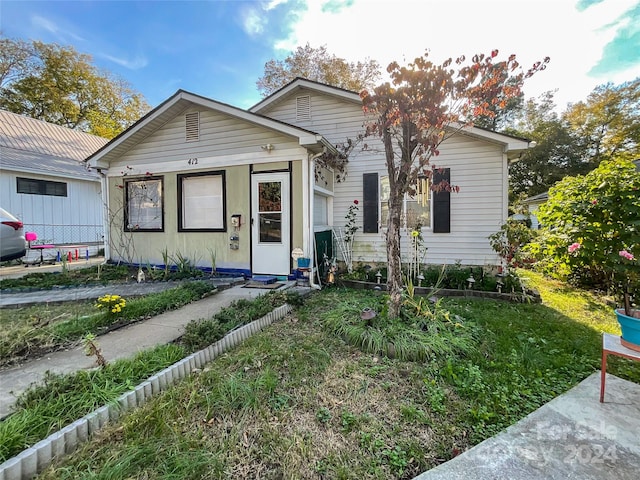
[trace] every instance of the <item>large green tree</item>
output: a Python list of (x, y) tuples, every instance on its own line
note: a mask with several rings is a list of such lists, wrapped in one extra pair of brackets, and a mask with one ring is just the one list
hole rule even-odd
[(519, 161), (510, 166), (511, 201), (520, 196), (532, 196), (546, 191), (563, 177), (584, 174), (596, 168), (601, 161), (613, 158), (624, 159), (635, 159), (640, 157), (640, 78), (619, 85), (607, 84), (596, 87), (585, 100), (571, 105), (562, 113), (558, 113), (553, 100), (553, 92), (547, 92), (538, 99), (530, 99), (514, 118), (513, 124), (505, 131), (536, 141), (537, 146), (524, 153)]
[(553, 99), (553, 92), (546, 92), (537, 99), (528, 100), (518, 116), (518, 120), (515, 128), (507, 129), (507, 132), (533, 140), (538, 144), (523, 153), (519, 160), (509, 166), (511, 201), (520, 196), (528, 197), (545, 192), (554, 184), (567, 175), (575, 175), (585, 173), (590, 169), (588, 158), (580, 140), (569, 124), (556, 110), (556, 106)]
[(581, 139), (583, 148), (587, 151), (592, 168), (597, 167), (602, 160), (614, 158), (625, 158), (630, 160), (640, 157), (640, 77), (634, 80), (617, 85), (610, 83), (598, 86), (589, 95), (585, 101), (570, 105), (564, 116), (577, 136)]
[(363, 62), (349, 62), (344, 59), (328, 53), (326, 47), (313, 48), (308, 43), (303, 47), (299, 47), (283, 60), (270, 60), (265, 64), (264, 75), (257, 80), (257, 87), (261, 94), (265, 97), (271, 94), (297, 77), (303, 78), (358, 92), (365, 88), (370, 88), (380, 79), (380, 65), (374, 60), (368, 59)]
[(56, 124), (109, 138), (116, 136), (146, 113), (150, 108), (141, 94), (133, 90), (127, 82), (94, 66), (90, 56), (76, 52), (73, 48), (35, 41), (31, 42), (1, 38), (0, 43), (0, 108)]
[[(525, 74), (513, 54), (505, 60), (497, 61), (498, 51), (494, 50), (489, 55), (475, 54), (469, 62), (463, 57), (437, 64), (430, 61), (426, 53), (404, 67), (393, 61), (387, 69), (392, 80), (360, 94), (367, 119), (365, 137), (378, 137), (383, 145), (389, 182), (388, 218), (386, 236), (388, 271), (387, 288), (389, 295), (389, 317), (394, 318), (399, 315), (402, 302), (402, 285), (400, 243), (401, 216), (404, 195), (412, 192), (419, 175), (432, 176), (434, 166), (430, 164), (431, 159), (439, 154), (439, 146), (458, 131), (473, 125), (478, 118), (491, 117), (506, 107), (510, 99), (519, 96), (524, 79), (545, 68), (549, 59), (536, 63)], [(445, 182), (440, 182), (432, 188), (451, 190), (457, 188)]]

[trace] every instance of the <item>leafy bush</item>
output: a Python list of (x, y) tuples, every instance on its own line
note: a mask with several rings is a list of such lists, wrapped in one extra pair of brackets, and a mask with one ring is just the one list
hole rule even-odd
[(192, 351), (204, 348), (222, 338), (228, 331), (251, 322), (267, 314), (277, 307), (287, 303), (294, 305), (300, 303), (301, 299), (299, 295), (283, 292), (271, 292), (251, 300), (241, 299), (234, 302), (229, 306), (224, 308), (210, 319), (191, 321), (185, 328), (185, 332), (181, 339), (182, 344)]
[[(324, 325), (330, 331), (365, 352), (412, 361), (424, 361), (431, 358), (468, 352), (474, 345), (473, 335), (474, 329), (472, 325), (459, 318), (454, 321), (440, 303), (430, 306), (422, 299), (412, 298), (410, 294), (406, 296), (400, 319), (389, 320), (386, 314), (388, 296), (375, 294), (369, 291), (348, 291), (350, 301), (341, 303), (324, 315)], [(374, 319), (362, 320), (360, 314), (364, 308), (370, 308), (378, 313)]]
[(523, 248), (527, 244), (532, 241), (535, 236), (535, 232), (528, 227), (525, 223), (509, 219), (506, 223), (502, 225), (499, 231), (489, 236), (490, 244), (496, 253), (511, 267), (522, 267), (530, 263), (532, 259)]
[[(562, 275), (575, 284), (588, 287), (615, 288), (622, 294), (622, 286), (640, 267), (637, 262), (623, 262), (619, 252), (625, 250), (633, 254), (636, 258), (640, 257), (640, 174), (632, 162), (623, 160), (601, 162), (599, 167), (584, 176), (566, 177), (550, 189), (548, 201), (540, 207), (537, 215), (542, 225), (542, 234), (536, 242), (532, 242), (531, 250), (541, 261), (541, 267), (558, 276)], [(635, 275), (635, 283), (629, 287), (637, 292), (640, 287), (639, 275)]]

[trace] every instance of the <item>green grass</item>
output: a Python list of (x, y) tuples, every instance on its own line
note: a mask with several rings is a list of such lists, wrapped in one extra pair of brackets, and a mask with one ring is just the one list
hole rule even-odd
[[(437, 356), (463, 354), (474, 347), (473, 335), (477, 335), (477, 330), (473, 322), (468, 322), (459, 317), (454, 319), (442, 307), (441, 301), (431, 306), (426, 298), (421, 299), (408, 297), (405, 301), (404, 317), (395, 321), (389, 321), (385, 316), (386, 298), (371, 291), (363, 291), (355, 295), (345, 290), (339, 289), (334, 292), (336, 306), (324, 315), (324, 324), (332, 332), (366, 352), (395, 357), (405, 360), (426, 361)], [(377, 311), (377, 316), (367, 322), (359, 317), (365, 307)], [(351, 301), (345, 302), (339, 299), (345, 296), (350, 297)]]
[(109, 315), (95, 308), (95, 302), (75, 302), (62, 305), (41, 305), (33, 307), (0, 310), (0, 366), (26, 358), (61, 349), (74, 344), (82, 339), (88, 333), (99, 335), (110, 328), (115, 324), (124, 325), (168, 311), (173, 310), (199, 299), (213, 289), (208, 282), (192, 282), (172, 289), (135, 298), (127, 299), (127, 305), (119, 315)]
[(29, 390), (19, 397), (14, 414), (0, 422), (0, 462), (8, 459), (44, 438), (88, 413), (114, 400), (123, 393), (133, 388), (140, 382), (166, 367), (184, 358), (186, 351), (182, 346), (167, 345), (137, 354), (133, 359), (119, 360), (102, 369), (87, 371), (81, 371), (72, 375), (47, 375), (43, 385)]
[[(15, 413), (0, 422), (0, 463), (47, 436), (95, 409), (112, 401), (123, 393), (132, 389), (148, 377), (183, 358), (199, 348), (191, 340), (141, 352), (132, 359), (120, 360), (108, 365), (103, 369), (83, 371), (70, 375), (47, 375), (43, 385), (29, 389), (18, 398)], [(232, 329), (261, 317), (287, 301), (299, 302), (297, 295), (278, 292), (270, 292), (253, 300), (240, 300), (233, 303), (208, 320), (189, 322), (186, 331), (193, 331), (194, 325), (211, 322), (219, 326), (214, 337), (209, 335), (210, 344), (214, 342)], [(247, 393), (240, 383), (230, 382), (219, 385), (221, 397), (232, 403)], [(273, 376), (266, 375), (257, 381), (259, 385), (267, 386), (276, 380)], [(142, 448), (134, 454), (135, 458), (146, 450)], [(98, 477), (99, 478), (122, 478), (116, 477)]]
[[(19, 278), (0, 280), (0, 289), (22, 289), (27, 288), (50, 289), (56, 286), (84, 286), (90, 284), (120, 284), (134, 281), (137, 277), (138, 268), (124, 265), (107, 264), (84, 268), (71, 269), (61, 272), (39, 272), (31, 273)], [(189, 278), (205, 277), (205, 272), (196, 268), (178, 268), (174, 266), (173, 270), (162, 270), (143, 267), (147, 281), (156, 280), (179, 280)]]
[(78, 286), (91, 284), (125, 283), (132, 280), (134, 272), (131, 268), (123, 265), (118, 266), (114, 265), (101, 265), (101, 266), (90, 267), (79, 269), (69, 269), (65, 272), (39, 272), (31, 273), (19, 278), (0, 280), (0, 289), (26, 288), (49, 289), (55, 286)]
[[(381, 307), (377, 298), (366, 292), (331, 289), (314, 294), (297, 313), (275, 324), (209, 365), (200, 375), (193, 376), (123, 418), (122, 422), (105, 431), (59, 466), (51, 467), (41, 479), (109, 478), (343, 478), (366, 479), (410, 478), (447, 460), (521, 418), (591, 374), (599, 367), (601, 331), (616, 331), (615, 315), (596, 298), (525, 272), (531, 285), (539, 289), (545, 304), (514, 304), (485, 300), (448, 299), (442, 303), (455, 319), (475, 333), (467, 338), (473, 347), (435, 354), (419, 361), (390, 358), (363, 342), (346, 343), (344, 332), (335, 331), (336, 316), (351, 326), (357, 325), (362, 306)], [(612, 358), (610, 372), (639, 383), (639, 366)], [(195, 459), (190, 464), (184, 462), (185, 451)]]

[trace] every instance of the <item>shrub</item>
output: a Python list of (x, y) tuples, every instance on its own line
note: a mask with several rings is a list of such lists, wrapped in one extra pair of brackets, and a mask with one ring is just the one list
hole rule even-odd
[[(587, 287), (615, 288), (622, 294), (622, 284), (631, 276), (629, 270), (638, 268), (637, 262), (621, 263), (620, 251), (626, 251), (640, 258), (640, 174), (632, 162), (624, 160), (603, 161), (599, 167), (584, 176), (566, 177), (550, 189), (548, 201), (539, 208), (538, 217), (542, 225), (542, 234), (537, 242), (532, 242), (531, 250), (538, 255), (547, 271), (563, 273), (572, 283)], [(630, 289), (637, 291), (640, 286), (637, 277)]]
[(499, 231), (489, 236), (490, 244), (496, 253), (505, 261), (507, 265), (514, 267), (522, 267), (532, 262), (531, 259), (523, 247), (530, 242), (531, 242), (535, 235), (534, 231), (522, 222), (513, 220), (509, 220), (501, 226)]

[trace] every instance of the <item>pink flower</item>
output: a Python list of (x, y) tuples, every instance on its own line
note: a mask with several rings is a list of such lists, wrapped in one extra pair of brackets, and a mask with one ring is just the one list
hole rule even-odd
[(577, 242), (572, 244), (568, 247), (568, 251), (569, 253), (573, 253), (576, 251), (580, 248), (581, 248), (581, 244)]
[(590, 202), (594, 205), (597, 205), (598, 201), (595, 199)]
[(619, 253), (620, 256), (630, 261), (636, 260), (633, 254), (625, 250), (621, 250)]

